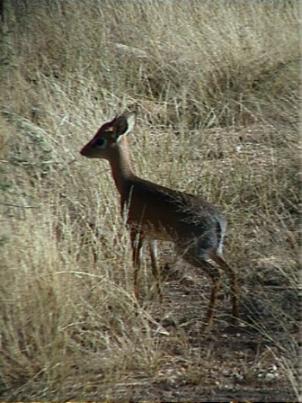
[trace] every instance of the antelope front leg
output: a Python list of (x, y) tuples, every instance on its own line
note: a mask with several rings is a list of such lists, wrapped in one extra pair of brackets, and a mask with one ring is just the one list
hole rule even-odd
[(134, 268), (134, 294), (137, 300), (138, 300), (139, 296), (138, 277), (138, 273), (140, 269), (141, 265), (141, 252), (144, 240), (143, 234), (134, 230), (131, 230), (130, 233), (131, 244), (132, 250), (132, 257)]
[(154, 240), (153, 240), (149, 242), (149, 248), (150, 252), (151, 262), (152, 273), (156, 282), (156, 286), (159, 297), (160, 303), (162, 303), (163, 297), (161, 287), (160, 268), (158, 264), (157, 242), (158, 241)]

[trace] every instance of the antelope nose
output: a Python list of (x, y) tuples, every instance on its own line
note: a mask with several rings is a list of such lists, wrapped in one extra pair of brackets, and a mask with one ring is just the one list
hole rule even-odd
[(80, 151), (80, 154), (83, 156), (85, 156), (86, 152), (85, 147), (86, 149), (85, 145)]

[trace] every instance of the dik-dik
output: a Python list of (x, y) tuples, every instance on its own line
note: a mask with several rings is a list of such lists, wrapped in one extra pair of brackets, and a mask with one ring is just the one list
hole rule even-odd
[(238, 301), (239, 297), (236, 274), (223, 258), (223, 241), (226, 229), (226, 220), (218, 209), (213, 205), (200, 197), (167, 188), (136, 176), (132, 167), (128, 144), (128, 136), (134, 128), (136, 113), (123, 113), (112, 120), (102, 125), (93, 138), (81, 149), (81, 155), (90, 158), (106, 159), (110, 164), (112, 176), (120, 196), (121, 210), (122, 215), (127, 217), (127, 225), (130, 231), (134, 268), (134, 292), (138, 297), (138, 272), (141, 261), (141, 249), (145, 239), (149, 243), (152, 271), (157, 280), (159, 289), (159, 270), (156, 255), (156, 240), (162, 240), (173, 241), (180, 256), (192, 265), (204, 271), (212, 282), (212, 288), (209, 303), (205, 317), (205, 327), (211, 325), (213, 318), (213, 313), (220, 285), (220, 273), (219, 268), (226, 272), (230, 280), (233, 318), (238, 318)]

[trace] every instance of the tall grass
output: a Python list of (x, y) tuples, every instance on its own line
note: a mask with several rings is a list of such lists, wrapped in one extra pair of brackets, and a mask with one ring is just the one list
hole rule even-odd
[[(264, 388), (273, 396), (298, 396), (297, 335), (299, 324), (298, 271), (299, 233), (299, 68), (298, 2), (292, 1), (233, 2), (171, 1), (37, 1), (5, 2), (5, 20), (1, 26), (0, 50), (0, 145), (1, 199), (0, 344), (2, 359), (0, 363), (0, 389), (3, 399), (50, 399), (143, 398), (169, 400), (168, 389), (177, 386), (183, 399), (198, 400), (206, 388), (240, 392), (244, 399), (251, 398)], [(81, 160), (79, 150), (103, 122), (130, 105), (135, 103), (140, 111), (137, 126), (130, 140), (135, 169), (139, 175), (171, 187), (202, 195), (221, 207), (230, 221), (225, 256), (239, 273), (241, 285), (241, 316), (244, 327), (224, 344), (228, 301), (220, 304), (211, 338), (199, 333), (197, 328), (208, 299), (207, 283), (180, 262), (172, 264), (181, 275), (187, 272), (189, 287), (184, 279), (164, 281), (165, 300), (161, 308), (152, 287), (148, 259), (141, 277), (142, 299), (140, 307), (133, 297), (131, 256), (128, 235), (119, 214), (119, 204), (107, 164)], [(173, 259), (173, 251), (163, 245), (162, 262)]]

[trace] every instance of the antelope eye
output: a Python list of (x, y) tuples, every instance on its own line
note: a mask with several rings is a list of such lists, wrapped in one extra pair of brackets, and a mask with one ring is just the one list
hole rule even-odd
[(107, 140), (104, 138), (101, 137), (97, 139), (95, 143), (98, 147), (105, 148), (107, 143)]

